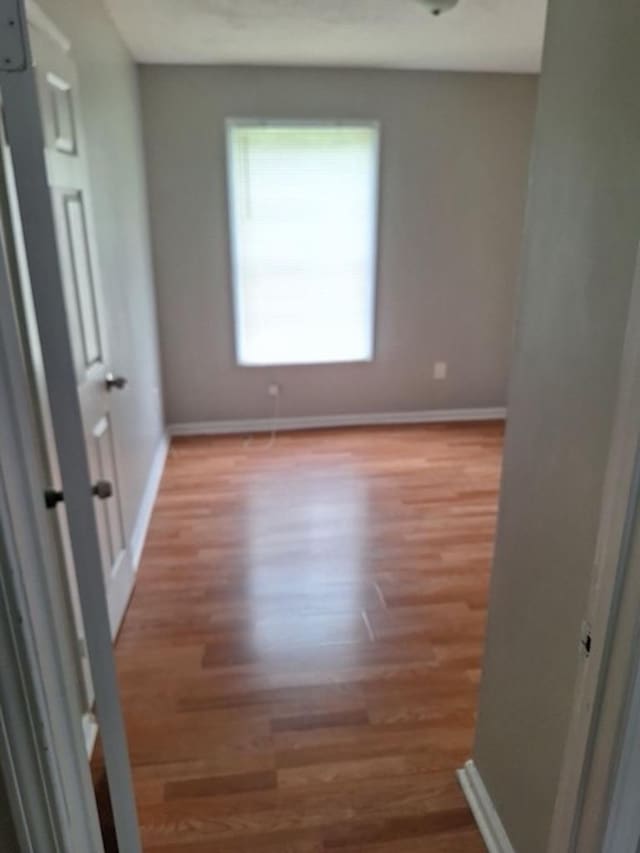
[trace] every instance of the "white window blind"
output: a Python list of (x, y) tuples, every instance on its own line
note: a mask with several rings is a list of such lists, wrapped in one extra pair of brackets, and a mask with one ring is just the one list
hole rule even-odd
[(239, 363), (247, 365), (305, 364), (369, 360), (373, 353), (377, 214), (378, 128), (374, 125), (296, 125), (228, 123), (229, 199), (237, 355)]

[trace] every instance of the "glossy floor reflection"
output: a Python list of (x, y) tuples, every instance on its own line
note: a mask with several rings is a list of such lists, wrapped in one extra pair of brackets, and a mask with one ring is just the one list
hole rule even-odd
[(145, 851), (174, 853), (319, 853), (326, 851), (384, 853), (480, 851), (484, 849), (453, 773), (470, 754), (495, 522), (503, 430), (499, 425), (468, 424), (298, 433), (280, 436), (273, 447), (259, 437), (248, 444), (237, 437), (174, 440), (153, 518), (137, 587), (117, 644), (117, 660)]

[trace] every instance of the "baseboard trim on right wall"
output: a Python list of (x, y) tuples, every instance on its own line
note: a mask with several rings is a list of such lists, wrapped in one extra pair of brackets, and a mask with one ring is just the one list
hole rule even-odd
[(478, 828), (487, 847), (488, 853), (516, 853), (505, 830), (477, 768), (471, 759), (465, 763), (463, 768), (457, 771), (458, 779), (469, 806), (475, 818)]

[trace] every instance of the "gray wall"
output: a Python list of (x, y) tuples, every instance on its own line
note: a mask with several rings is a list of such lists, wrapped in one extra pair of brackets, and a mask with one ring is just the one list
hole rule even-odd
[(101, 277), (106, 293), (110, 348), (114, 370), (128, 376), (130, 386), (124, 394), (113, 394), (114, 427), (119, 437), (119, 470), (126, 526), (129, 536), (135, 522), (153, 455), (164, 431), (157, 340), (157, 326), (151, 262), (146, 189), (136, 68), (99, 0), (39, 0), (41, 7), (72, 42), (72, 52), (79, 70), (81, 103), (87, 143)]
[[(263, 417), (271, 411), (266, 385), (274, 379), (282, 383), (282, 415), (311, 415), (494, 406), (504, 405), (512, 332), (512, 315), (536, 89), (534, 77), (339, 70), (141, 66), (140, 72), (167, 417), (170, 423)], [(238, 367), (234, 360), (226, 214), (225, 117), (380, 119), (382, 127), (381, 220), (376, 356), (372, 364), (271, 368)], [(447, 361), (450, 374), (445, 382), (433, 382), (434, 361)]]
[(627, 312), (640, 234), (640, 49), (640, 6), (636, 0), (552, 0), (537, 122), (526, 224), (516, 349), (508, 401), (509, 413), (498, 536), (490, 603), (487, 644), (475, 752), (478, 768), (518, 853), (540, 853), (546, 849), (577, 669), (579, 630), (584, 616), (598, 524)]

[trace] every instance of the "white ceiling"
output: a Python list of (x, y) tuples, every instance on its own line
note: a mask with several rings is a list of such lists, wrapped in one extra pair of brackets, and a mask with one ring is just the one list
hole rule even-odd
[(445, 69), (450, 70), (535, 72), (539, 71), (547, 0), (460, 0), (459, 7), (436, 18), (416, 0), (104, 0), (135, 59), (147, 63), (280, 64)]

